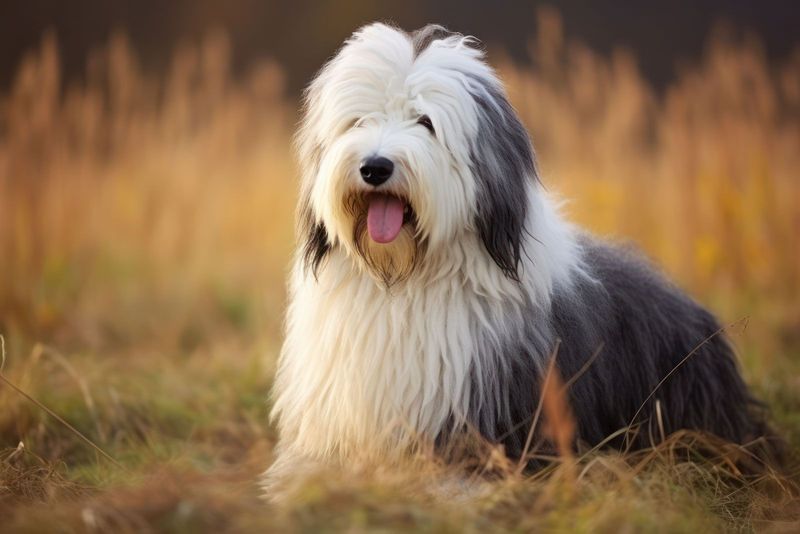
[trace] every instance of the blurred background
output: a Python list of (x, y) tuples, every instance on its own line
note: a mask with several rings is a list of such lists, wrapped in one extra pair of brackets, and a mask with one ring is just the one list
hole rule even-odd
[[(267, 424), (269, 384), (281, 337), (285, 277), (293, 244), (293, 214), (298, 173), (290, 149), (301, 88), (353, 30), (371, 20), (390, 20), (409, 30), (434, 21), (483, 40), (533, 138), (546, 187), (567, 197), (569, 217), (603, 235), (634, 242), (732, 328), (747, 379), (769, 403), (780, 428), (797, 444), (800, 437), (800, 78), (800, 10), (793, 1), (679, 1), (654, 5), (639, 2), (385, 1), (82, 1), (32, 0), (0, 4), (0, 333), (5, 344), (1, 372), (139, 474), (165, 470), (175, 480), (235, 480), (239, 502), (249, 502), (251, 476), (267, 465), (274, 436)], [(127, 479), (51, 417), (7, 387), (0, 385), (0, 442), (2, 474), (0, 506), (33, 507), (66, 494), (92, 496)], [(135, 513), (169, 514), (180, 498), (166, 489), (159, 504)], [(18, 521), (41, 521), (41, 515), (19, 513)], [(64, 503), (63, 519), (77, 512)]]

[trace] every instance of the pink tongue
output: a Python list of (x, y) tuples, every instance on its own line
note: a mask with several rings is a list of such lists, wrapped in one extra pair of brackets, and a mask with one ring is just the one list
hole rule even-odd
[(403, 221), (404, 203), (396, 197), (390, 195), (377, 193), (371, 195), (368, 200), (368, 206), (367, 223), (369, 235), (375, 242), (384, 244), (392, 242), (398, 235), (402, 227)]

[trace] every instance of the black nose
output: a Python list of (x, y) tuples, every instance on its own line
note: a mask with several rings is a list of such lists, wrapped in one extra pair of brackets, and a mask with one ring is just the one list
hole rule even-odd
[(394, 164), (390, 160), (384, 157), (372, 157), (363, 162), (360, 168), (361, 175), (364, 181), (373, 186), (378, 186), (387, 181), (393, 173)]

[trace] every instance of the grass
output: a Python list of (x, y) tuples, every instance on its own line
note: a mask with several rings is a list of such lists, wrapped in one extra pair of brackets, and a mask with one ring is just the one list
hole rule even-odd
[[(279, 510), (260, 501), (256, 478), (269, 463), (276, 435), (268, 423), (268, 391), (281, 336), (285, 273), (292, 248), (292, 218), (297, 180), (289, 148), (297, 102), (284, 94), (281, 68), (265, 61), (237, 80), (229, 74), (226, 36), (215, 33), (199, 44), (180, 47), (164, 77), (144, 71), (121, 34), (88, 59), (85, 80), (66, 86), (60, 78), (57, 42), (50, 35), (22, 61), (15, 83), (0, 99), (0, 330), (4, 343), (3, 376), (53, 411), (122, 465), (121, 469), (38, 406), (0, 383), (0, 511), (4, 531), (283, 531), (287, 530), (570, 531), (796, 531), (800, 526), (797, 473), (744, 477), (725, 460), (737, 451), (690, 435), (674, 435), (659, 449), (628, 455), (593, 451), (573, 457), (565, 452), (552, 468), (532, 476), (518, 474), (495, 454), (497, 479), (466, 497), (432, 498), (427, 490), (435, 464), (403, 473), (324, 473), (304, 485), (296, 500)], [(759, 42), (715, 33), (700, 64), (685, 68), (670, 87), (658, 94), (641, 77), (632, 56), (621, 50), (606, 58), (562, 37), (558, 16), (546, 11), (540, 14), (538, 39), (531, 47), (531, 68), (493, 57), (536, 144), (546, 185), (570, 197), (569, 216), (597, 232), (635, 241), (677, 280), (731, 325), (747, 380), (770, 407), (776, 427), (788, 438), (795, 457), (800, 447), (800, 260), (795, 247), (800, 216), (800, 50), (780, 66), (769, 63)], [(558, 393), (542, 409), (544, 419), (559, 420)], [(555, 438), (570, 429), (552, 428)]]

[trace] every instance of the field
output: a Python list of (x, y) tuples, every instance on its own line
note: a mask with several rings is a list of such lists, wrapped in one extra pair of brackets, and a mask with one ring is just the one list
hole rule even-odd
[[(799, 472), (745, 478), (724, 457), (702, 460), (692, 452), (703, 444), (688, 436), (677, 436), (660, 448), (634, 456), (598, 452), (565, 461), (531, 478), (509, 474), (471, 501), (430, 499), (424, 492), (427, 474), (382, 475), (330, 473), (309, 484), (293, 504), (277, 510), (260, 501), (256, 478), (270, 462), (275, 433), (268, 423), (268, 392), (281, 337), (285, 274), (293, 245), (293, 216), (297, 174), (290, 149), (298, 102), (286, 92), (280, 65), (264, 60), (243, 77), (231, 76), (229, 43), (223, 33), (176, 50), (169, 72), (157, 75), (143, 70), (122, 33), (89, 58), (82, 82), (66, 84), (60, 79), (58, 43), (51, 34), (23, 60), (12, 88), (0, 96), (0, 333), (3, 337), (1, 375), (33, 399), (0, 382), (0, 531), (139, 531), (432, 530), (697, 531), (800, 531)], [(702, 62), (684, 66), (672, 85), (656, 92), (640, 75), (633, 54), (620, 50), (607, 58), (563, 38), (558, 16), (542, 13), (529, 67), (493, 55), (514, 103), (532, 133), (546, 186), (566, 196), (569, 216), (598, 233), (635, 242), (684, 287), (718, 314), (737, 346), (746, 379), (770, 407), (774, 424), (789, 440), (796, 462), (800, 439), (800, 51), (778, 65), (770, 64), (756, 38), (734, 39), (722, 31), (710, 36)]]

